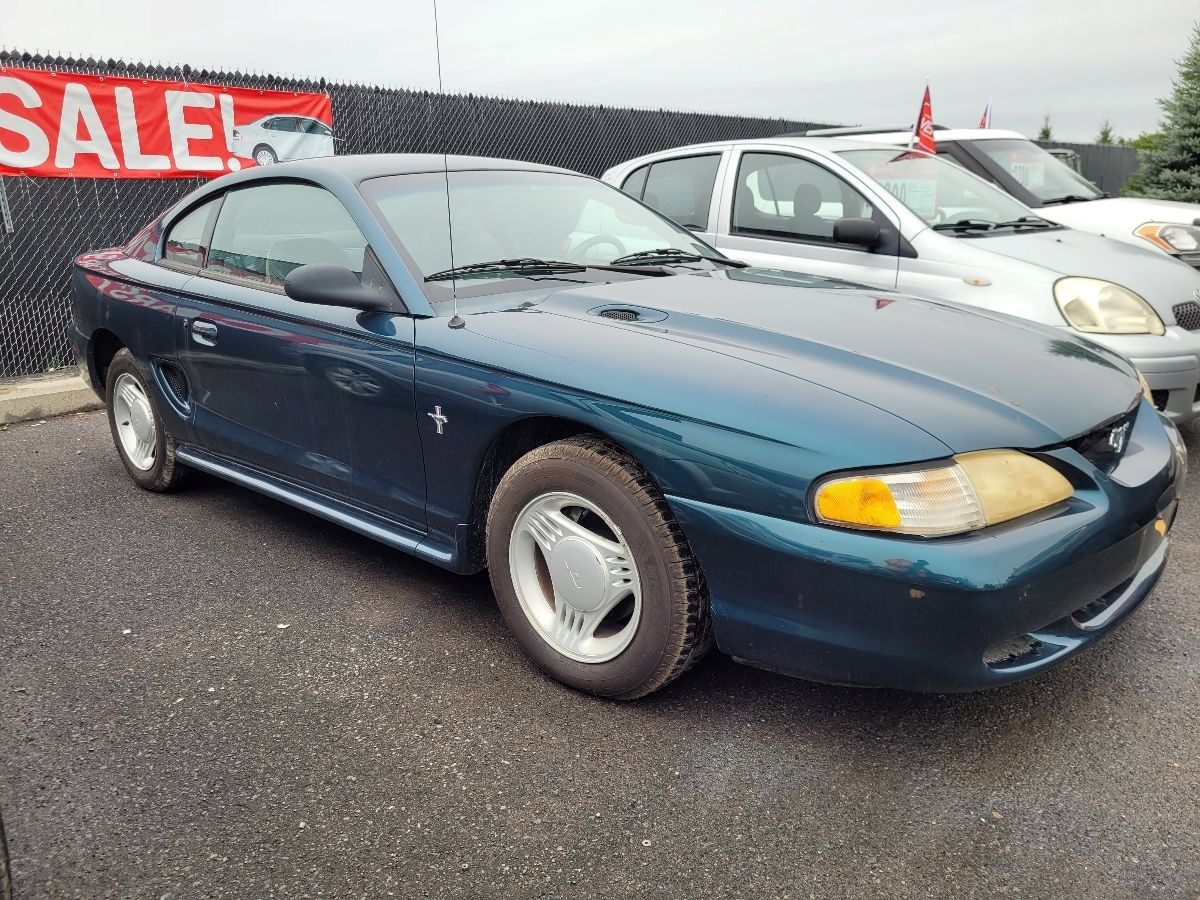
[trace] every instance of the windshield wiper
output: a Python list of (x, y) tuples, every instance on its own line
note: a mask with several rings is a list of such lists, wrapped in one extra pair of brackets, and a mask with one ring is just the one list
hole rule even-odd
[(427, 282), (452, 279), (456, 277), (483, 274), (490, 272), (543, 273), (581, 272), (586, 270), (586, 266), (577, 263), (530, 258), (513, 258), (481, 262), (455, 267), (428, 275), (423, 280)]
[(1024, 227), (1037, 228), (1047, 228), (1058, 227), (1056, 224), (1037, 216), (1024, 216), (1017, 219), (1005, 222), (998, 223), (993, 227), (997, 229), (1004, 228), (1020, 228)]
[(682, 262), (691, 262), (704, 260), (737, 268), (744, 268), (746, 264), (738, 261), (725, 258), (700, 254), (678, 248), (667, 247), (641, 251), (624, 255), (610, 261), (609, 265), (644, 265), (667, 260)]
[(1076, 202), (1088, 201), (1096, 198), (1075, 194), (1068, 194), (1058, 197), (1042, 200), (1042, 206), (1049, 205), (1064, 204)]
[(945, 222), (936, 224), (931, 226), (932, 230), (937, 231), (961, 231), (974, 230), (989, 231), (996, 227), (996, 223), (985, 220), (977, 219), (965, 218), (954, 222)]

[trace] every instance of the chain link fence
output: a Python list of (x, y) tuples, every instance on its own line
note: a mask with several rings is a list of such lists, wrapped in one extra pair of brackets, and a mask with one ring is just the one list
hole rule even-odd
[[(763, 137), (823, 125), (779, 119), (501, 99), (279, 77), (127, 63), (111, 60), (53, 58), (0, 51), (0, 68), (29, 68), (262, 89), (325, 92), (331, 96), (338, 153), (442, 152), (516, 159), (561, 166), (596, 176), (620, 161), (658, 150), (703, 141)], [(70, 265), (73, 258), (88, 250), (125, 243), (145, 223), (203, 182), (190, 179), (134, 180), (0, 176), (0, 203), (6, 194), (10, 217), (0, 216), (0, 378), (21, 376), (73, 365), (68, 339)]]

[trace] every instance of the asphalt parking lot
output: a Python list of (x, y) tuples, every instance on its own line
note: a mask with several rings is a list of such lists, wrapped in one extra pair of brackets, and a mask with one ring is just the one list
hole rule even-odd
[[(506, 633), (484, 577), (461, 579), (256, 494), (207, 477), (181, 495), (157, 496), (137, 490), (118, 463), (102, 412), (0, 430), (0, 798), (17, 897), (775, 897), (1200, 897), (1200, 550), (1195, 476), (1188, 486), (1167, 576), (1141, 611), (1101, 646), (1037, 680), (981, 695), (929, 696), (823, 687), (741, 667), (715, 653), (677, 684), (646, 700), (620, 705), (575, 694), (532, 671)], [(1200, 470), (1200, 431), (1189, 430), (1193, 471)]]

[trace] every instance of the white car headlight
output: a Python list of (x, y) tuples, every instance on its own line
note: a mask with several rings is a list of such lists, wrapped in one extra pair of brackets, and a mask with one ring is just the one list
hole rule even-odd
[(1121, 285), (1099, 279), (1073, 276), (1060, 279), (1054, 284), (1054, 296), (1065, 319), (1076, 330), (1087, 333), (1110, 334), (1144, 334), (1163, 335), (1165, 330), (1162, 320), (1142, 297)]
[(813, 493), (813, 506), (818, 522), (852, 528), (931, 537), (963, 533), (1013, 519), (1065, 500), (1074, 493), (1067, 479), (1049, 465), (1029, 455), (1013, 450), (987, 450), (957, 455), (946, 464), (908, 470), (895, 470), (834, 477), (819, 483)]
[(1145, 224), (1135, 229), (1134, 234), (1154, 244), (1168, 253), (1175, 254), (1200, 250), (1200, 226), (1169, 223), (1151, 223)]

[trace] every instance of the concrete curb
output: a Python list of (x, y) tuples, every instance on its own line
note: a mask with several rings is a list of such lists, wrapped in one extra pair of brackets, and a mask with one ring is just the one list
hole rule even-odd
[(0, 382), (0, 425), (4, 425), (102, 408), (103, 404), (79, 369), (70, 369), (65, 371)]

